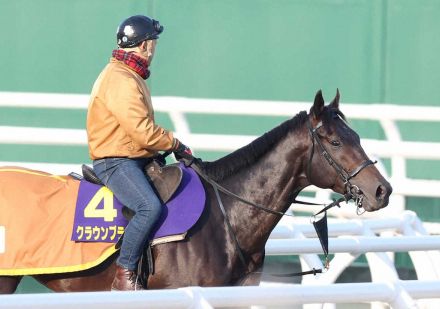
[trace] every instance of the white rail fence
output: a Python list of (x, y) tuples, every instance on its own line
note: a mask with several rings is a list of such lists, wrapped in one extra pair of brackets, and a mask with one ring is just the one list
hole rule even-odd
[[(284, 306), (290, 308), (294, 305), (313, 303), (324, 303), (328, 301), (339, 303), (358, 303), (379, 301), (389, 304), (394, 308), (402, 309), (417, 308), (417, 303), (412, 299), (417, 299), (438, 297), (440, 290), (440, 281), (429, 281), (425, 282), (413, 281), (397, 281), (399, 282), (365, 283), (322, 285), (310, 286), (292, 285), (257, 287), (215, 287), (209, 288), (191, 287), (172, 290), (161, 290), (126, 292), (99, 292), (52, 294), (29, 294), (0, 296), (0, 308), (9, 309), (56, 309), (60, 308), (67, 309), (87, 308), (100, 309), (142, 309), (146, 308), (153, 309), (159, 308), (176, 309), (206, 309), (227, 307), (231, 308), (257, 306), (265, 306), (269, 307), (278, 306)], [(433, 309), (439, 307), (428, 307)]]
[[(288, 285), (274, 285), (264, 281), (260, 287), (212, 288), (193, 287), (167, 291), (154, 291), (116, 294), (108, 293), (78, 293), (61, 296), (52, 294), (42, 295), (27, 295), (1, 296), (0, 308), (76, 308), (80, 306), (87, 308), (141, 308), (147, 304), (149, 308), (204, 308), (250, 306), (268, 307), (307, 304), (306, 308), (324, 308), (334, 308), (335, 303), (351, 303), (372, 302), (374, 308), (386, 308), (385, 303), (395, 308), (438, 308), (440, 304), (440, 236), (430, 236), (414, 212), (406, 211), (398, 217), (376, 219), (338, 220), (332, 218), (329, 222), (329, 251), (334, 254), (330, 268), (327, 272), (313, 276), (304, 277), (302, 286)], [(266, 254), (271, 255), (299, 255), (303, 270), (323, 267), (318, 255), (322, 250), (312, 226), (301, 217), (283, 218), (271, 235), (266, 247)], [(337, 278), (360, 254), (365, 254), (370, 268), (372, 279), (372, 283), (333, 284)], [(403, 281), (399, 279), (393, 261), (392, 252), (409, 252), (417, 274), (418, 280)]]
[[(379, 140), (363, 139), (362, 143), (368, 154), (373, 157), (391, 158), (392, 173), (389, 177), (394, 188), (392, 199), (393, 208), (388, 207), (385, 212), (394, 210), (397, 214), (404, 209), (404, 196), (440, 197), (440, 181), (415, 179), (408, 178), (406, 171), (406, 159), (417, 159), (440, 160), (440, 143), (402, 141), (398, 126), (396, 121), (440, 121), (440, 107), (414, 106), (403, 106), (380, 104), (348, 104), (342, 103), (342, 109), (349, 119), (374, 120), (380, 123), (385, 133), (387, 140)], [(298, 102), (287, 102), (203, 99), (176, 97), (153, 97), (155, 111), (168, 113), (174, 125), (177, 136), (193, 147), (195, 151), (202, 150), (232, 151), (248, 143), (257, 137), (219, 134), (192, 134), (185, 114), (192, 113), (278, 116), (291, 117), (300, 111), (310, 109), (312, 103)], [(86, 130), (0, 126), (0, 143), (63, 145), (86, 145)], [(87, 109), (89, 95), (70, 94), (24, 93), (0, 92), (0, 106), (52, 108), (81, 109)], [(316, 188), (307, 189), (316, 192)], [(12, 162), (0, 162), (6, 164)], [(382, 167), (382, 172), (386, 173)]]
[[(406, 142), (401, 140), (396, 121), (402, 120), (419, 121), (440, 121), (440, 107), (411, 107), (407, 106), (343, 104), (342, 109), (349, 119), (370, 119), (379, 121), (386, 133), (387, 141), (361, 140), (369, 156), (390, 158), (392, 163), (391, 181), (395, 190), (389, 206), (379, 213), (381, 218), (346, 220), (329, 219), (329, 251), (334, 254), (330, 269), (325, 273), (315, 276), (303, 277), (303, 286), (267, 286), (273, 283), (265, 282), (261, 287), (217, 288), (202, 288), (196, 287), (165, 291), (154, 291), (130, 293), (89, 293), (54, 295), (17, 295), (0, 297), (0, 308), (75, 308), (79, 306), (94, 308), (142, 308), (147, 304), (149, 308), (206, 308), (230, 306), (291, 306), (297, 304), (327, 303), (326, 308), (332, 308), (334, 303), (382, 302), (373, 305), (376, 309), (386, 303), (395, 308), (407, 308), (418, 307), (429, 308), (440, 307), (440, 267), (437, 263), (440, 259), (440, 236), (429, 235), (427, 229), (440, 234), (436, 226), (422, 223), (413, 212), (403, 212), (405, 196), (440, 197), (440, 181), (409, 179), (406, 175), (406, 159), (440, 159), (440, 143)], [(168, 112), (173, 122), (178, 136), (197, 150), (217, 150), (232, 151), (253, 140), (257, 136), (191, 134), (185, 113), (208, 113), (283, 116), (291, 116), (302, 110), (309, 110), (311, 103), (216, 100), (158, 97), (153, 99), (157, 111)], [(266, 246), (266, 252), (270, 255), (300, 255), (302, 269), (321, 268), (322, 264), (318, 255), (322, 250), (309, 219), (296, 218), (283, 218), (272, 234)], [(0, 126), (0, 143), (86, 145), (85, 130), (31, 128)], [(0, 106), (86, 109), (88, 95), (73, 95), (18, 93), (0, 93)], [(338, 277), (359, 255), (365, 253), (371, 272), (372, 283), (334, 284)], [(393, 264), (394, 252), (408, 252), (418, 277), (418, 281), (401, 281)], [(12, 162), (0, 162), (0, 164), (16, 164), (60, 174), (81, 170), (77, 165), (67, 165)], [(329, 200), (329, 191), (312, 189), (320, 201)], [(0, 253), (5, 250), (4, 237), (5, 231), (0, 226)], [(351, 217), (348, 213), (338, 209), (338, 213)], [(421, 299), (436, 298), (430, 301)]]
[[(311, 276), (302, 277), (302, 286), (312, 286), (326, 284), (330, 287), (335, 283), (340, 274), (356, 260), (361, 254), (365, 254), (370, 270), (372, 281), (371, 286), (374, 290), (374, 285), (385, 283), (392, 285), (395, 294), (389, 293), (388, 296), (393, 298), (394, 302), (385, 302), (396, 308), (438, 308), (440, 304), (440, 266), (438, 262), (440, 258), (440, 236), (430, 236), (424, 225), (413, 211), (406, 211), (398, 216), (388, 217), (383, 217), (379, 219), (345, 219), (329, 219), (329, 252), (334, 254), (328, 271), (315, 277)], [(286, 217), (281, 220), (271, 235), (266, 247), (266, 255), (286, 255), (299, 254), (302, 268), (303, 270), (323, 268), (321, 258), (317, 255), (323, 251), (319, 242), (316, 238), (316, 234), (308, 218), (293, 217)], [(437, 284), (428, 288), (432, 293), (428, 296), (437, 300), (416, 300), (411, 291), (402, 285), (394, 264), (394, 252), (408, 252), (417, 275), (418, 281), (413, 281), (422, 291), (424, 285)], [(335, 304), (328, 299), (324, 308), (335, 308)], [(371, 308), (387, 308), (383, 303), (374, 303)], [(305, 306), (309, 308), (322, 308), (322, 304)], [(346, 294), (357, 295), (349, 286)], [(341, 298), (336, 303), (349, 301)], [(263, 282), (263, 286), (269, 283)], [(378, 298), (374, 301), (382, 301)]]
[[(397, 280), (398, 276), (394, 264), (392, 252), (408, 252), (419, 280), (440, 280), (440, 236), (433, 236), (429, 234), (423, 224), (413, 211), (405, 211), (400, 216), (386, 217), (379, 219), (352, 219), (348, 220), (334, 219), (329, 219), (329, 252), (335, 254), (332, 260), (330, 269), (325, 273), (317, 276), (318, 280), (312, 276), (303, 276), (303, 283), (334, 283), (338, 277), (346, 268), (352, 264), (359, 255), (365, 253), (373, 281), (385, 281), (391, 279)], [(287, 255), (300, 254), (302, 269), (323, 268), (321, 260), (317, 254), (321, 254), (322, 250), (313, 227), (307, 219), (295, 217), (286, 217), (281, 220), (271, 235), (266, 247), (266, 255)]]

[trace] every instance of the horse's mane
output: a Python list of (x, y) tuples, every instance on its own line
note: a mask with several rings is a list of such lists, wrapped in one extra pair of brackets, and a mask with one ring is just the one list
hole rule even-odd
[(307, 118), (307, 113), (303, 111), (292, 118), (282, 123), (278, 126), (267, 132), (247, 145), (213, 162), (203, 162), (199, 163), (206, 174), (215, 181), (219, 181), (233, 174), (237, 171), (253, 164), (262, 156), (273, 148), (287, 133), (297, 129), (303, 125)]

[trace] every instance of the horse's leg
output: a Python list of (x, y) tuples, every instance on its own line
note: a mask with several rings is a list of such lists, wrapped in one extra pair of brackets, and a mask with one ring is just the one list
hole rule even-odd
[(0, 276), (0, 294), (11, 294), (15, 292), (19, 283), (21, 282), (22, 276)]

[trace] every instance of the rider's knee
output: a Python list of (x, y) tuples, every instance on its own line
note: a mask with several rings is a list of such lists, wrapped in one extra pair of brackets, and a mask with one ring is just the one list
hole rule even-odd
[(143, 207), (139, 207), (139, 209), (138, 214), (146, 220), (149, 221), (155, 221), (160, 217), (162, 210), (162, 204), (158, 198), (154, 199), (154, 198), (148, 201), (149, 202), (144, 203)]

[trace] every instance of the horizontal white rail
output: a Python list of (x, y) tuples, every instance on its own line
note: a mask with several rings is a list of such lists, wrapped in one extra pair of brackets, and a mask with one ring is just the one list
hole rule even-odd
[[(87, 135), (85, 130), (77, 129), (43, 128), (29, 127), (0, 126), (0, 143), (58, 145), (87, 145)], [(382, 157), (391, 157), (397, 155), (403, 156), (409, 159), (435, 159), (440, 160), (440, 143), (420, 142), (408, 142), (404, 141), (394, 142), (366, 139), (362, 139), (362, 144), (367, 153)], [(191, 144), (193, 149), (212, 151), (233, 151), (251, 142), (259, 136), (249, 136), (210, 134), (181, 133), (177, 136), (189, 144)]]
[(66, 175), (72, 172), (81, 173), (81, 164), (69, 164), (47, 163), (38, 163), (18, 162), (4, 161), (0, 161), (0, 166), (17, 166), (36, 170), (43, 171), (53, 174), (60, 175)]
[(49, 294), (28, 294), (0, 296), (0, 308), (14, 309), (18, 308), (47, 309), (75, 309), (79, 308), (110, 309), (123, 308), (127, 309), (156, 308), (195, 308), (234, 307), (258, 305), (263, 306), (288, 306), (312, 303), (358, 303), (379, 301), (391, 304), (395, 308), (410, 308), (407, 306), (415, 305), (411, 299), (401, 297), (402, 289), (407, 292), (410, 297), (415, 299), (432, 298), (438, 298), (440, 294), (440, 281), (399, 281), (384, 283), (360, 283), (306, 286), (300, 285), (287, 285), (248, 287), (212, 287), (208, 288), (194, 287), (183, 288), (172, 290), (156, 290), (129, 292), (92, 292)]
[[(153, 101), (156, 111), (163, 112), (177, 112), (221, 114), (277, 116), (295, 115), (298, 111), (305, 110), (309, 110), (311, 106), (311, 102), (270, 101), (262, 100), (234, 100), (175, 97), (164, 96), (160, 97), (153, 97)], [(440, 121), (440, 107), (432, 106), (401, 106), (386, 104), (357, 104), (343, 103), (343, 110), (347, 117), (355, 119), (379, 119), (398, 120), (421, 121)], [(32, 93), (0, 92), (0, 106), (20, 107), (86, 109), (88, 104), (89, 98), (89, 94), (66, 94), (44, 93)]]
[(70, 94), (48, 93), (15, 92), (0, 92), (0, 106), (9, 107), (21, 107), (42, 108), (73, 109), (87, 109), (89, 99), (89, 95), (81, 94)]
[[(440, 236), (416, 236), (394, 237), (377, 237), (359, 236), (355, 237), (351, 236), (341, 236), (340, 238), (329, 238), (329, 252), (336, 253), (346, 252), (354, 254), (358, 254), (370, 252), (386, 252), (390, 251), (395, 252), (421, 251), (432, 250), (440, 250)], [(265, 247), (267, 255), (287, 255), (313, 253), (317, 254), (322, 253), (322, 247), (317, 239), (269, 239)]]
[(23, 127), (4, 126), (0, 126), (0, 143), (13, 144), (47, 145), (77, 145), (82, 146), (87, 145), (87, 135), (85, 130), (75, 129), (63, 129), (45, 128)]
[[(390, 231), (396, 233), (400, 233), (410, 225), (418, 224), (419, 222), (423, 224), (414, 212), (410, 211), (405, 211), (400, 216), (384, 217), (372, 219), (340, 219), (328, 218), (328, 232), (329, 237), (335, 237), (345, 235), (363, 235), (366, 229), (370, 230), (377, 234)], [(300, 232), (307, 237), (316, 237), (316, 232), (308, 217), (283, 217), (273, 231), (270, 236), (271, 239), (282, 239), (293, 238), (296, 232)]]

